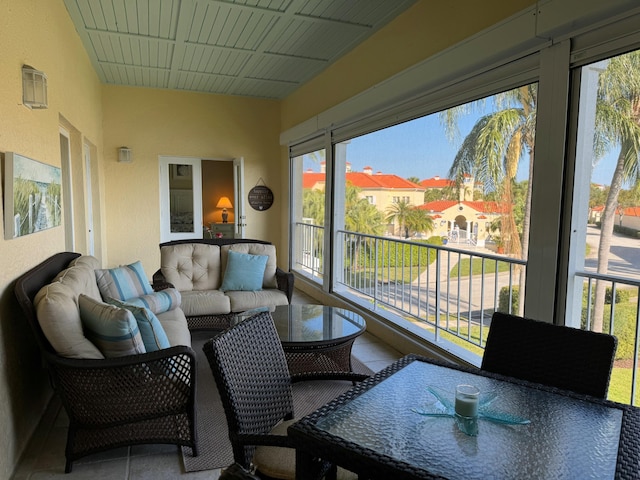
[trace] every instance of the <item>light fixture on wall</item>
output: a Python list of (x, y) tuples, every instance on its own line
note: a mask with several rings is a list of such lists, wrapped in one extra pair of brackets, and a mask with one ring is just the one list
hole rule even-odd
[(132, 161), (132, 152), (130, 148), (124, 146), (119, 148), (118, 153), (118, 162), (123, 163), (131, 163)]
[(23, 94), (23, 105), (31, 109), (44, 109), (48, 108), (47, 83), (47, 77), (45, 73), (41, 71), (39, 71), (28, 65), (23, 65), (22, 70)]
[(225, 196), (224, 196), (219, 199), (219, 200), (216, 206), (216, 208), (222, 208), (222, 223), (228, 223), (228, 213), (227, 209), (232, 208), (233, 208), (229, 198)]

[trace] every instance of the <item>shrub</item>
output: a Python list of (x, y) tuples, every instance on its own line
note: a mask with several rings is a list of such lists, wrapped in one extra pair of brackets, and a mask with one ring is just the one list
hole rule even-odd
[(519, 304), (519, 287), (515, 286), (511, 287), (511, 309), (509, 309), (509, 302), (510, 290), (508, 286), (500, 288), (499, 296), (499, 300), (498, 311), (504, 313), (512, 313), (517, 312)]

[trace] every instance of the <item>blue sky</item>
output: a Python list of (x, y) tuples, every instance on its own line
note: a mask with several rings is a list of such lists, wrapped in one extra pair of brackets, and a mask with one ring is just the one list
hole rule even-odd
[[(374, 172), (391, 173), (407, 178), (413, 176), (422, 180), (436, 176), (447, 178), (449, 169), (462, 140), (471, 129), (482, 113), (473, 113), (461, 117), (458, 122), (460, 136), (454, 144), (447, 139), (444, 128), (437, 113), (352, 139), (347, 146), (347, 160), (351, 163), (352, 171), (362, 171), (364, 167), (370, 166)], [(613, 151), (597, 164), (592, 176), (592, 182), (609, 185), (612, 177), (617, 151)], [(522, 157), (517, 177), (518, 181), (526, 179), (528, 175), (528, 159)], [(319, 171), (318, 165), (305, 164), (305, 169), (311, 168), (315, 171)]]

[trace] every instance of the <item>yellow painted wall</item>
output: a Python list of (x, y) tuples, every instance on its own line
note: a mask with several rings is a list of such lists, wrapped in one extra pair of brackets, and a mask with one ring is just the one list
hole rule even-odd
[[(279, 101), (130, 87), (104, 86), (103, 91), (105, 179), (108, 266), (141, 260), (149, 277), (160, 265), (159, 249), (160, 235), (158, 156), (163, 155), (208, 158), (214, 159), (244, 157), (245, 169), (245, 195), (261, 178), (275, 193), (280, 191)], [(279, 213), (282, 203), (281, 196), (276, 193), (273, 208), (259, 213), (246, 205), (247, 222), (246, 237), (272, 241), (278, 249), (280, 240)], [(124, 144), (133, 150), (133, 163), (127, 164), (117, 163), (117, 149)], [(286, 260), (286, 252), (279, 261)]]
[[(98, 157), (102, 150), (102, 126), (100, 84), (70, 20), (62, 0), (0, 0), (0, 80), (0, 152), (13, 151), (55, 166), (60, 166), (59, 126), (61, 114), (96, 146)], [(22, 273), (48, 256), (65, 248), (63, 226), (15, 239), (5, 240), (3, 224), (0, 239), (0, 432), (0, 478), (9, 478), (27, 441), (40, 418), (50, 394), (48, 385), (32, 335), (18, 309), (13, 292), (13, 281)], [(48, 77), (49, 108), (45, 110), (30, 110), (22, 105), (21, 66), (28, 64), (46, 73)]]

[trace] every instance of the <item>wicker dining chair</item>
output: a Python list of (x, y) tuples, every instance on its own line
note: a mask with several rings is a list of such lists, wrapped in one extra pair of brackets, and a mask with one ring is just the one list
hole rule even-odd
[(481, 367), (483, 370), (592, 396), (602, 398), (606, 397), (617, 344), (617, 340), (614, 336), (557, 325), (498, 312), (494, 312), (492, 319)]
[[(225, 412), (235, 462), (247, 469), (254, 465), (260, 475), (270, 478), (295, 479), (295, 447), (287, 436), (287, 427), (294, 422), (293, 402), (291, 378), (282, 346), (270, 313), (264, 312), (255, 315), (232, 327), (206, 342), (203, 348), (213, 373)], [(321, 472), (329, 478), (335, 478), (338, 470), (338, 478), (358, 478), (326, 462)]]

